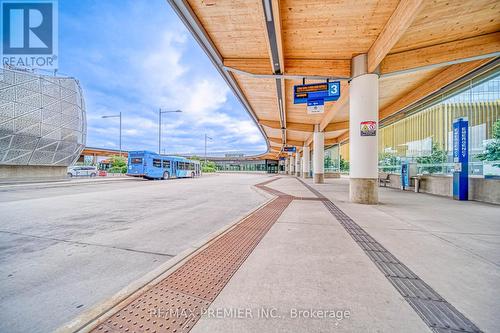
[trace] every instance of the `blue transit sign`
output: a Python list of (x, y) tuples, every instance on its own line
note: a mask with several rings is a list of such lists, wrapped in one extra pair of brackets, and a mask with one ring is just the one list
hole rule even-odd
[(294, 104), (306, 103), (309, 101), (314, 100), (335, 101), (339, 99), (340, 95), (340, 81), (335, 81), (333, 82), (318, 83), (312, 84), (298, 85), (294, 86)]
[(294, 153), (296, 152), (296, 148), (295, 146), (291, 147), (287, 147), (289, 146), (285, 147), (284, 147), (283, 151), (286, 152), (290, 152)]
[(453, 198), (457, 200), (468, 200), (468, 122), (467, 118), (457, 118), (453, 123), (453, 160), (454, 164), (453, 181)]

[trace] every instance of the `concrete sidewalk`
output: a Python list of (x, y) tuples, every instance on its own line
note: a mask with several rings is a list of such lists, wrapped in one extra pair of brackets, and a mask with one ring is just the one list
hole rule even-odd
[[(288, 207), (190, 332), (411, 332), (431, 332), (430, 328), (351, 237), (320, 200), (294, 200)], [(499, 310), (500, 306), (500, 234), (499, 207), (475, 202), (458, 202), (445, 198), (380, 188), (381, 205), (371, 206), (348, 203), (348, 179), (327, 179), (324, 185), (311, 185), (334, 203), (377, 241), (482, 331), (500, 332)], [(314, 198), (314, 194), (295, 178), (286, 176), (266, 186), (297, 197)]]

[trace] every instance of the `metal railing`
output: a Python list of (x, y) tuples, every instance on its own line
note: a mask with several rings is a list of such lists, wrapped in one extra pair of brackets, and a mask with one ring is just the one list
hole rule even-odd
[[(476, 175), (480, 176), (485, 175), (491, 175), (500, 176), (500, 161), (476, 161), (468, 163), (469, 175)], [(417, 170), (417, 174), (426, 175), (424, 174), (445, 175), (452, 175), (454, 170), (455, 163), (447, 162), (449, 163), (444, 163), (422, 164), (418, 163), (416, 164)], [(394, 173), (399, 174), (401, 169), (401, 164), (396, 164), (394, 165), (380, 165), (378, 168), (379, 172), (390, 173)]]

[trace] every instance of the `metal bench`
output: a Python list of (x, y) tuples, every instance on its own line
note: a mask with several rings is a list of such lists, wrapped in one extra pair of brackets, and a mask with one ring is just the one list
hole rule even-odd
[(390, 174), (381, 173), (379, 177), (379, 186), (383, 186), (382, 185), (385, 187), (388, 185), (386, 184), (390, 184)]

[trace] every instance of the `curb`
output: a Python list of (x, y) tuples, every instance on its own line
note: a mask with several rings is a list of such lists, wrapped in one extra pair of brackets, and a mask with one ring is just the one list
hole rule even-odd
[(31, 189), (33, 188), (38, 189), (49, 188), (74, 186), (85, 185), (108, 184), (116, 182), (134, 181), (138, 182), (139, 180), (131, 178), (117, 177), (116, 178), (97, 180), (89, 181), (83, 180), (85, 181), (77, 180), (75, 181), (65, 180), (46, 182), (6, 183), (0, 183), (0, 189), (24, 189), (22, 188)]
[(74, 332), (85, 333), (89, 332), (102, 322), (117, 312), (132, 300), (129, 300), (138, 296), (167, 277), (188, 260), (205, 248), (211, 243), (244, 221), (251, 215), (264, 206), (278, 198), (252, 185), (251, 188), (268, 199), (257, 207), (237, 218), (232, 222), (214, 232), (208, 234), (192, 244), (186, 249), (155, 269), (146, 274), (142, 277), (134, 281), (106, 300), (94, 306), (81, 314), (69, 322), (56, 329), (54, 333), (67, 333)]

